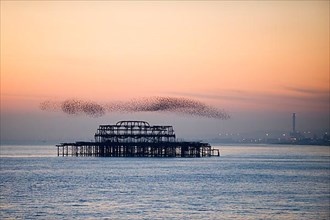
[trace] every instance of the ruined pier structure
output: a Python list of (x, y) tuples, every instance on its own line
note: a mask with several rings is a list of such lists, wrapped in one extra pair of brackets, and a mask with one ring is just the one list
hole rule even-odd
[(148, 122), (142, 121), (120, 121), (114, 125), (100, 125), (95, 135), (95, 142), (89, 142), (62, 143), (56, 146), (58, 156), (84, 156), (107, 157), (202, 157), (215, 155), (220, 157), (220, 153), (218, 149), (212, 149), (209, 143), (180, 141), (177, 140), (172, 126), (150, 126)]

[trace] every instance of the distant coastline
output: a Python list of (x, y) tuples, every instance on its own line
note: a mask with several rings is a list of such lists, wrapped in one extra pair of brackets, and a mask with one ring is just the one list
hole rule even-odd
[(322, 138), (307, 138), (296, 140), (284, 140), (277, 138), (266, 139), (254, 138), (234, 139), (214, 139), (208, 140), (209, 143), (224, 144), (234, 144), (238, 145), (247, 144), (259, 144), (280, 145), (305, 145), (326, 146), (330, 146), (330, 140), (329, 135), (326, 135)]

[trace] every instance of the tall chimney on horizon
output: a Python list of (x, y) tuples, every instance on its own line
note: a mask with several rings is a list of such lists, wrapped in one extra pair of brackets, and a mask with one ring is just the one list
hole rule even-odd
[(293, 132), (295, 135), (296, 131), (296, 122), (295, 124), (296, 118), (296, 113), (293, 113), (292, 116), (292, 122)]

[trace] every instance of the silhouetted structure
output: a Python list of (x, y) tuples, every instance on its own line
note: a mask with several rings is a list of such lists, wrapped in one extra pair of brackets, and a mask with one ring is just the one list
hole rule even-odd
[(57, 150), (58, 156), (85, 156), (108, 157), (200, 157), (216, 155), (220, 157), (220, 153), (218, 149), (211, 149), (211, 147), (208, 143), (177, 141), (174, 131), (172, 126), (150, 126), (148, 122), (142, 121), (120, 121), (114, 125), (100, 125), (95, 135), (95, 142), (86, 142), (64, 143), (57, 145)]
[(293, 128), (292, 132), (295, 133), (296, 133), (296, 113), (293, 113), (292, 116), (292, 128)]
[(295, 144), (303, 139), (304, 139), (304, 137), (300, 132), (296, 130), (296, 113), (292, 113), (292, 132), (290, 132), (291, 140), (292, 143), (296, 143)]

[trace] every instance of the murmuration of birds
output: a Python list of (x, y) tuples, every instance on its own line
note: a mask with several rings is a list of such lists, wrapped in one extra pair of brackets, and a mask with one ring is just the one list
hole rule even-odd
[(53, 111), (51, 112), (59, 111), (71, 115), (86, 115), (92, 117), (100, 117), (108, 113), (114, 112), (125, 113), (148, 112), (168, 112), (177, 113), (181, 115), (185, 115), (219, 119), (225, 120), (230, 118), (230, 115), (225, 110), (216, 108), (199, 101), (186, 98), (170, 97), (148, 97), (144, 98), (139, 98), (126, 101), (111, 102), (103, 104), (100, 104), (93, 101), (88, 101), (77, 99), (69, 99), (62, 101), (47, 100), (41, 103), (40, 104), (40, 109), (44, 111)]

